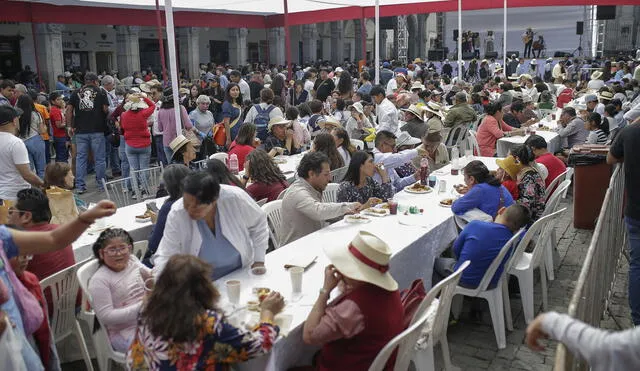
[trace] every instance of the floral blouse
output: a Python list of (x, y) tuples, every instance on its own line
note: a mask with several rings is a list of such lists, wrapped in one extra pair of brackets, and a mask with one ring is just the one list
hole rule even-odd
[(385, 200), (390, 199), (394, 196), (394, 191), (391, 182), (380, 184), (375, 181), (370, 177), (366, 177), (366, 184), (361, 188), (359, 188), (350, 181), (341, 182), (338, 190), (337, 199), (338, 202), (359, 202), (363, 204), (367, 202), (369, 198), (374, 197)]
[(150, 370), (185, 371), (189, 370), (224, 371), (231, 369), (231, 364), (247, 361), (248, 359), (268, 353), (271, 349), (279, 333), (279, 327), (269, 323), (261, 323), (251, 332), (230, 325), (222, 313), (210, 310), (198, 317), (196, 324), (200, 326), (199, 340), (189, 343), (175, 343), (169, 339), (154, 336), (145, 326), (139, 325), (136, 336), (127, 353), (127, 370)]
[(544, 181), (539, 173), (535, 170), (531, 168), (524, 168), (518, 176), (518, 190), (519, 196), (517, 200), (517, 203), (530, 209), (532, 221), (539, 219), (542, 215), (544, 211), (546, 203), (545, 199), (546, 193), (546, 189)]

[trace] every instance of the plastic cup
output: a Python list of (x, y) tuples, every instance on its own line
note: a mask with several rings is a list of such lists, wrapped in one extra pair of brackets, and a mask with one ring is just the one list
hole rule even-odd
[(388, 203), (391, 216), (392, 215), (396, 215), (398, 211), (398, 202), (393, 200), (388, 200)]
[(434, 188), (436, 185), (437, 180), (436, 176), (432, 175), (428, 178), (429, 187)]
[(225, 283), (229, 302), (234, 305), (238, 305), (240, 300), (241, 284), (242, 283), (238, 280), (229, 280)]
[(438, 192), (441, 193), (442, 193), (446, 192), (447, 185), (446, 180), (441, 179), (439, 183), (439, 188)]
[(300, 294), (302, 291), (302, 282), (304, 270), (302, 267), (293, 267), (289, 268), (289, 270), (290, 275), (291, 279), (292, 289), (293, 294)]

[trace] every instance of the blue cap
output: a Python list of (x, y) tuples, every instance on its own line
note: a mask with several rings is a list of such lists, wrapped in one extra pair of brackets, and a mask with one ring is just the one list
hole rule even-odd
[(383, 68), (387, 68), (390, 67), (390, 63), (388, 62), (383, 62)]

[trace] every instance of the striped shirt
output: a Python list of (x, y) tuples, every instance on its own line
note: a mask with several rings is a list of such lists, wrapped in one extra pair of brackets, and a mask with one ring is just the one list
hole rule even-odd
[(590, 131), (586, 141), (585, 143), (590, 144), (601, 144), (603, 145), (607, 143), (608, 137), (601, 129), (595, 129), (597, 130)]

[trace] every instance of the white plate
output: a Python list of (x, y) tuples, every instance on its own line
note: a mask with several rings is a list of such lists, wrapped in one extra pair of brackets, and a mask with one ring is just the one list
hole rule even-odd
[(367, 217), (363, 217), (361, 216), (358, 218), (357, 219), (355, 215), (346, 215), (343, 220), (348, 223), (357, 224), (363, 224), (371, 222), (371, 219)]
[(448, 205), (441, 203), (443, 202), (440, 202), (448, 199), (444, 199), (442, 200), (438, 203), (439, 205), (440, 206), (446, 208), (451, 208), (452, 206), (453, 205)]
[(135, 218), (136, 222), (141, 223), (151, 222), (151, 217), (143, 218), (139, 218), (137, 217)]
[(386, 216), (390, 214), (390, 210), (389, 209), (375, 208), (375, 210), (384, 211), (384, 213), (380, 212), (376, 212), (369, 209), (364, 210), (359, 213), (361, 214), (377, 217), (382, 217)]
[(419, 194), (423, 194), (430, 193), (434, 190), (432, 188), (427, 186), (427, 189), (425, 190), (415, 190), (411, 188), (413, 185), (413, 184), (409, 186), (405, 186), (404, 191), (408, 193)]

